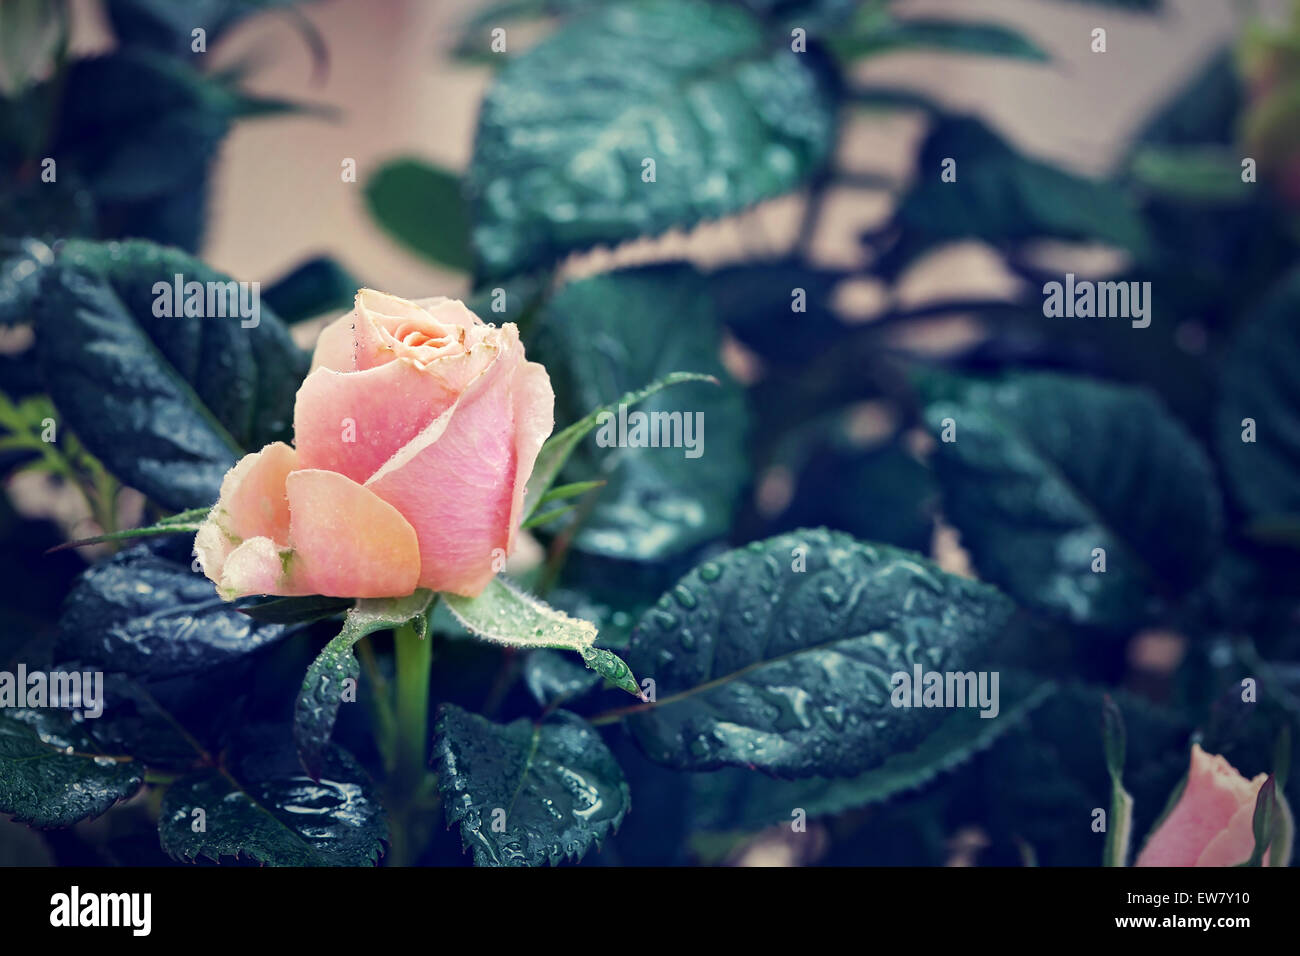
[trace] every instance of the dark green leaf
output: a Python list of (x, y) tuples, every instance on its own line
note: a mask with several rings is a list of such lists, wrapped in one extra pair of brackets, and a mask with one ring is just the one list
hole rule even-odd
[[(316, 782), (303, 773), (288, 742), (288, 728), (276, 726), (251, 733), (229, 763), (229, 770), (206, 770), (186, 777), (169, 787), (163, 799), (159, 817), (159, 834), (163, 850), (178, 860), (241, 858), (272, 866), (364, 866), (374, 864), (387, 837), (387, 822), (363, 770), (349, 754), (333, 745), (322, 756), (322, 777)], [(196, 810), (202, 810), (203, 828), (198, 830)]]
[[(1294, 271), (1278, 284), (1255, 312), (1247, 318), (1224, 360), (1217, 423), (1218, 449), (1232, 494), (1252, 522), (1261, 525), (1300, 515), (1300, 328), (1295, 320), (1300, 303), (1300, 271)], [(1253, 420), (1254, 442), (1243, 441), (1245, 418)]]
[(389, 162), (378, 170), (366, 185), (365, 194), (371, 213), (382, 228), (404, 245), (433, 262), (467, 273), (473, 266), (470, 238), (469, 212), (462, 196), (462, 183), (458, 175), (416, 159), (404, 158)]
[(536, 725), (524, 718), (502, 726), (451, 705), (441, 706), (435, 732), (435, 761), (449, 825), (459, 824), (465, 847), (472, 848), (476, 865), (538, 865), (580, 859), (594, 842), (597, 846), (622, 820), (629, 807), (629, 790), (619, 767), (596, 731), (578, 716), (560, 710)]
[(315, 595), (303, 597), (273, 598), (241, 606), (240, 611), (255, 620), (266, 623), (289, 624), (313, 622), (344, 613), (354, 605), (353, 599), (338, 598)]
[[(611, 5), (564, 24), (558, 32), (505, 64), (483, 102), (470, 175), (470, 193), (474, 214), (473, 244), (483, 275), (497, 277), (556, 260), (569, 251), (664, 231), (732, 213), (795, 188), (828, 158), (834, 134), (833, 99), (817, 72), (785, 43), (769, 48), (760, 23), (740, 9), (689, 0), (642, 0)], [(655, 160), (655, 181), (642, 181), (645, 159)]]
[(353, 651), (354, 645), (365, 636), (379, 630), (396, 628), (413, 619), (418, 619), (417, 630), (427, 640), (427, 613), (433, 593), (422, 589), (408, 597), (397, 599), (361, 599), (347, 612), (341, 632), (328, 643), (308, 668), (295, 703), (293, 736), (301, 764), (313, 779), (319, 779), (328, 753), (329, 741), (343, 698), (345, 681), (352, 680), (354, 688), (360, 674), (360, 666)]
[(54, 267), (43, 270), (42, 295), (38, 308), (37, 350), (56, 405), (81, 440), (115, 475), (170, 508), (181, 509), (211, 504), (217, 497), (223, 475), (241, 453), (289, 435), (297, 386), (306, 372), (307, 358), (293, 343), (282, 323), (266, 308), (257, 317), (242, 318), (233, 285), (219, 299), (226, 316), (155, 316), (155, 282), (171, 286), (177, 273), (187, 282), (224, 283), (231, 280), (183, 253), (137, 241), (118, 243), (68, 242)]
[(601, 680), (600, 675), (589, 669), (571, 656), (546, 649), (539, 649), (528, 654), (523, 661), (523, 678), (530, 693), (540, 706), (549, 707), (579, 696), (594, 688)]
[[(1181, 593), (1207, 574), (1217, 546), (1221, 520), (1218, 492), (1208, 460), (1193, 439), (1149, 393), (1139, 389), (1051, 373), (1027, 373), (990, 381), (936, 376), (927, 384), (926, 424), (941, 440), (949, 422), (956, 441), (937, 441), (934, 465), (943, 489), (946, 516), (957, 526), (980, 574), (1025, 603), (1078, 622), (1119, 629), (1143, 620), (1148, 600), (1160, 593)], [(1099, 570), (1097, 548), (1104, 549), (1104, 572)]]
[[(916, 184), (902, 201), (896, 219), (904, 234), (898, 246), (889, 251), (888, 273), (897, 273), (938, 243), (973, 238), (995, 243), (1014, 243), (1043, 237), (1109, 243), (1138, 254), (1147, 250), (1148, 240), (1133, 200), (1118, 184), (1084, 178), (1018, 152), (984, 123), (972, 117), (942, 117), (926, 139), (920, 151)], [(940, 178), (947, 159), (955, 160), (955, 182), (945, 182)]]
[[(1042, 866), (1096, 866), (1102, 861), (1106, 834), (1092, 831), (1093, 810), (1110, 806), (1113, 784), (1106, 765), (1102, 726), (1102, 689), (1069, 684), (1058, 689), (1019, 726), (997, 741), (983, 761), (984, 822), (994, 840), (1024, 840)], [(1128, 740), (1124, 789), (1133, 796), (1133, 833), (1148, 834), (1167, 797), (1187, 768), (1189, 728), (1178, 714), (1125, 692), (1109, 691), (1122, 712)]]
[[(615, 402), (606, 404), (592, 411), (576, 422), (548, 438), (540, 452), (529, 481), (524, 512), (530, 519), (550, 495), (553, 483), (579, 443), (594, 430), (603, 413), (616, 413), (619, 405), (635, 406), (664, 388), (691, 381), (719, 383), (713, 376), (696, 373), (672, 373), (643, 388), (625, 393)], [(559, 488), (571, 488), (583, 486), (603, 486), (607, 483), (602, 480), (583, 482), (574, 482)]]
[[(536, 353), (549, 370), (561, 400), (556, 417), (577, 419), (597, 407), (601, 428), (575, 452), (564, 474), (570, 480), (607, 480), (574, 542), (578, 549), (644, 562), (677, 553), (722, 534), (730, 527), (732, 510), (749, 477), (743, 442), (748, 425), (742, 392), (727, 375), (719, 359), (720, 335), (703, 278), (687, 267), (673, 265), (612, 273), (568, 284), (550, 303), (536, 342)], [(715, 377), (723, 384), (691, 383), (654, 395), (628, 412), (631, 416), (675, 414), (677, 444), (685, 446), (687, 424), (696, 447), (600, 447), (601, 439), (620, 440), (619, 404), (632, 404), (618, 397), (681, 370)], [(562, 437), (577, 438), (596, 425), (597, 419), (588, 415), (577, 434), (563, 432), (551, 439), (562, 453)], [(542, 491), (549, 485), (533, 479)]]
[(285, 322), (292, 323), (322, 315), (328, 312), (345, 312), (351, 309), (361, 283), (333, 258), (317, 257), (304, 262), (266, 288), (262, 300)]
[(70, 712), (64, 710), (0, 708), (0, 812), (12, 814), (16, 820), (42, 827), (66, 827), (78, 821), (100, 815), (141, 787), (143, 768), (132, 759), (103, 750), (91, 735), (92, 720), (77, 723)]
[(0, 247), (4, 251), (0, 259), (0, 327), (30, 321), (39, 293), (41, 267), (53, 261), (53, 255), (45, 244), (32, 238), (13, 242), (12, 247), (7, 243)]
[(829, 37), (829, 44), (837, 55), (849, 59), (913, 49), (1000, 56), (1040, 61), (1048, 60), (1048, 54), (1017, 31), (997, 25), (931, 17), (910, 17), (905, 19), (896, 17), (883, 5), (866, 3), (860, 6), (858, 16), (848, 28)]
[(135, 236), (194, 250), (200, 241), (205, 209), (209, 166), (243, 102), (237, 94), (177, 59), (139, 48), (74, 61), (66, 74), (52, 155), (58, 158), (58, 189), (64, 189), (65, 172), (83, 180), (93, 195), (102, 234)]
[(260, 649), (289, 633), (283, 625), (257, 622), (217, 596), (214, 584), (190, 564), (188, 542), (162, 550), (146, 546), (132, 547), (85, 571), (67, 598), (60, 621), (59, 656), (76, 659), (101, 668), (146, 678), (162, 678), (202, 671)]
[(628, 655), (638, 677), (655, 679), (654, 704), (637, 707), (628, 722), (636, 740), (651, 759), (679, 769), (704, 770), (727, 766), (753, 767), (782, 777), (849, 776), (880, 765), (891, 755), (918, 746), (944, 717), (937, 709), (892, 706), (893, 674), (914, 670), (976, 671), (1012, 613), (1011, 602), (987, 585), (949, 575), (915, 553), (856, 541), (849, 536), (814, 528), (767, 539), (701, 564), (646, 613), (635, 631)]
[(287, 8), (301, 0), (194, 0), (178, 3), (173, 0), (107, 0), (105, 6), (116, 37), (124, 45), (143, 45), (174, 54), (190, 53), (192, 46), (192, 30), (202, 28), (207, 35), (206, 42), (211, 45), (228, 30), (246, 17), (260, 12)]
[(1171, 201), (1216, 207), (1242, 205), (1254, 199), (1255, 185), (1243, 182), (1239, 157), (1230, 151), (1216, 148), (1166, 148), (1147, 146), (1135, 153), (1130, 169), (1135, 181), (1145, 189)]
[(1242, 104), (1242, 84), (1233, 50), (1228, 45), (1212, 56), (1190, 83), (1177, 89), (1175, 93), (1155, 111), (1135, 141), (1137, 149), (1147, 145), (1170, 146), (1201, 146), (1207, 144), (1227, 146), (1236, 141)]
[(881, 766), (849, 778), (814, 777), (792, 781), (779, 780), (747, 770), (729, 769), (692, 778), (697, 824), (704, 829), (718, 831), (759, 829), (780, 822), (789, 822), (795, 808), (804, 810), (809, 818), (824, 816), (889, 800), (924, 787), (992, 745), (1003, 733), (1020, 722), (1056, 689), (1051, 683), (1025, 681), (1013, 700), (1003, 687), (1001, 709), (997, 718), (984, 719), (974, 710), (960, 710), (947, 717), (916, 749), (891, 754)]

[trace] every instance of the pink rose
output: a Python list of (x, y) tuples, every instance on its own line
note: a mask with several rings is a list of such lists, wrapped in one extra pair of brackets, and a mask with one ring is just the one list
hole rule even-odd
[[(1254, 851), (1253, 820), (1258, 794), (1268, 775), (1262, 773), (1248, 781), (1222, 756), (1208, 754), (1194, 743), (1186, 785), (1176, 804), (1148, 839), (1136, 861), (1135, 866), (1233, 866), (1247, 861)], [(1280, 812), (1290, 815), (1280, 791), (1277, 796)], [(1268, 866), (1272, 846), (1262, 860)]]
[(204, 571), (226, 599), (252, 594), (402, 597), (420, 587), (474, 597), (484, 589), (511, 548), (520, 521), (526, 484), (540, 448), (553, 428), (553, 392), (544, 367), (526, 360), (515, 324), (486, 325), (460, 301), (437, 297), (414, 302), (370, 290), (359, 291), (354, 311), (326, 327), (318, 340), (311, 371), (296, 394), (294, 448), (278, 442), (242, 459), (224, 478), (219, 499), (196, 536), (196, 549)]

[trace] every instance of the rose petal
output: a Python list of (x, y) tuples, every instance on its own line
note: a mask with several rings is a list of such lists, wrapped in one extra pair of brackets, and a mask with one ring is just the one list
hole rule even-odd
[(355, 310), (330, 323), (318, 337), (313, 355), (310, 372), (323, 368), (343, 372), (356, 370), (356, 345), (354, 327), (356, 316)]
[(287, 563), (290, 590), (278, 593), (308, 593), (342, 597), (378, 597), (405, 596), (416, 590), (420, 572), (420, 555), (415, 531), (403, 515), (364, 486), (334, 471), (298, 470), (287, 476), (287, 490), (292, 518), (290, 536), (293, 552)]
[(406, 360), (399, 360), (361, 371), (343, 373), (323, 367), (311, 373), (299, 389), (295, 403), (294, 428), (300, 468), (334, 470), (361, 484), (371, 477), (381, 466), (452, 405), (457, 395), (439, 377), (422, 371)]
[(220, 594), (228, 600), (253, 594), (271, 594), (287, 596), (297, 596), (315, 593), (308, 587), (287, 577), (284, 572), (290, 549), (279, 546), (268, 537), (255, 537), (242, 542), (228, 557), (223, 567), (218, 587)]
[(517, 456), (513, 434), (514, 402), (509, 384), (523, 351), (517, 345), (472, 383), (457, 403), (369, 480), (366, 485), (397, 508), (418, 529), (422, 567), (418, 586), (470, 596), (478, 595), (495, 573), (495, 552), (505, 553), (510, 541), (509, 523), (513, 501)]
[(510, 521), (510, 536), (507, 548), (508, 553), (513, 550), (514, 536), (521, 521), (527, 483), (539, 452), (554, 427), (554, 395), (548, 374), (543, 366), (537, 363), (525, 362), (517, 369), (512, 385), (514, 408), (516, 454), (516, 474)]
[(282, 545), (288, 542), (289, 526), (289, 507), (285, 492), (285, 479), (297, 463), (296, 451), (283, 443), (276, 442), (255, 453), (246, 455), (224, 476), (219, 498), (196, 536), (195, 549), (206, 575), (220, 585), (225, 575), (224, 568), (235, 549), (248, 539), (265, 538)]
[[(1260, 776), (1248, 781), (1221, 756), (1208, 754), (1197, 744), (1193, 744), (1188, 779), (1178, 802), (1144, 846), (1136, 862), (1136, 866), (1193, 866), (1212, 841), (1228, 828), (1240, 809), (1248, 806), (1253, 810), (1256, 795), (1265, 778)], [(1235, 836), (1223, 845), (1235, 848)]]
[[(1244, 804), (1238, 808), (1231, 818), (1226, 828), (1218, 833), (1198, 856), (1194, 865), (1200, 867), (1227, 867), (1246, 862), (1254, 851), (1253, 819), (1256, 801), (1252, 799), (1249, 804)], [(1263, 865), (1268, 866), (1268, 850), (1264, 856)], [(1267, 776), (1262, 775), (1258, 778), (1261, 786)]]

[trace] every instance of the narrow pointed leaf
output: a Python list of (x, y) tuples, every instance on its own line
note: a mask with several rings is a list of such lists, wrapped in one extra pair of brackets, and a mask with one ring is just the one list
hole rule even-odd
[[(597, 427), (602, 414), (615, 414), (620, 405), (633, 406), (667, 387), (686, 382), (709, 382), (717, 385), (717, 379), (712, 376), (698, 373), (674, 372), (642, 388), (628, 392), (615, 401), (599, 407), (575, 423), (552, 435), (543, 445), (528, 483), (524, 513), (531, 519), (549, 493), (554, 482), (573, 451), (584, 438)], [(581, 484), (603, 484), (603, 482), (579, 482), (559, 487), (570, 487)]]

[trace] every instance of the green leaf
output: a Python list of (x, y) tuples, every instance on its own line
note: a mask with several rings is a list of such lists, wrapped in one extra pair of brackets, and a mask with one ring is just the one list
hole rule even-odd
[(4, 252), (0, 260), (0, 326), (8, 326), (30, 321), (39, 295), (41, 268), (53, 261), (53, 254), (45, 244), (34, 239), (22, 239), (0, 245)]
[[(1233, 497), (1254, 525), (1281, 524), (1300, 516), (1300, 371), (1300, 329), (1294, 320), (1300, 304), (1300, 269), (1286, 276), (1242, 325), (1223, 362), (1216, 433), (1219, 454)], [(1254, 442), (1243, 440), (1246, 419), (1253, 420)]]
[(51, 550), (56, 551), (99, 543), (131, 540), (137, 538), (196, 533), (211, 509), (207, 507), (198, 507), (163, 518), (152, 525), (118, 531), (66, 542)]
[(652, 704), (634, 707), (628, 724), (641, 749), (653, 760), (682, 770), (707, 770), (727, 766), (752, 767), (781, 777), (848, 776), (882, 765), (890, 755), (919, 746), (944, 718), (938, 708), (893, 707), (894, 673), (977, 670), (1013, 611), (1012, 603), (989, 586), (945, 573), (919, 555), (816, 528), (769, 538), (703, 563), (683, 578), (639, 622), (627, 654), (636, 673), (655, 682)]
[(1127, 771), (1124, 787), (1133, 797), (1133, 832), (1148, 833), (1167, 796), (1187, 769), (1189, 728), (1179, 714), (1131, 694), (1069, 683), (1060, 687), (1020, 725), (998, 740), (982, 761), (981, 803), (983, 824), (994, 841), (1022, 840), (1032, 848), (1041, 866), (1097, 866), (1108, 835), (1092, 831), (1091, 823), (1095, 809), (1108, 806), (1114, 787), (1107, 766), (1103, 734), (1098, 732), (1103, 717), (1103, 693), (1109, 693), (1122, 711), (1127, 740)]
[(1279, 807), (1276, 792), (1275, 778), (1270, 774), (1259, 790), (1252, 819), (1252, 828), (1254, 840), (1254, 845), (1250, 858), (1242, 865), (1256, 867), (1263, 865), (1263, 856), (1267, 852), (1272, 841), (1275, 830), (1275, 818), (1278, 814)]
[(360, 599), (347, 613), (340, 633), (328, 643), (309, 667), (295, 703), (293, 730), (294, 741), (301, 764), (313, 779), (320, 779), (328, 752), (330, 738), (343, 697), (345, 681), (351, 680), (356, 684), (360, 675), (360, 665), (353, 651), (354, 645), (364, 637), (376, 631), (396, 628), (415, 618), (418, 631), (426, 640), (427, 615), (434, 593), (421, 589), (408, 597), (396, 599)]
[[(159, 813), (159, 835), (163, 850), (176, 859), (189, 862), (204, 857), (219, 862), (226, 858), (245, 859), (270, 866), (363, 866), (375, 864), (387, 835), (387, 822), (363, 770), (348, 753), (332, 745), (323, 756), (321, 778), (315, 781), (303, 773), (291, 748), (287, 747), (287, 728), (279, 726), (250, 731), (226, 763), (227, 769), (210, 769), (186, 776), (167, 789)], [(196, 830), (197, 810), (203, 810), (204, 827)]]
[[(1018, 152), (983, 122), (972, 117), (945, 116), (932, 129), (921, 148), (915, 185), (902, 201), (895, 217), (903, 233), (900, 243), (888, 252), (887, 273), (893, 276), (940, 243), (974, 238), (997, 244), (1048, 238), (1105, 242), (1140, 255), (1150, 244), (1134, 201), (1118, 183), (1084, 178)], [(944, 182), (940, 176), (948, 159), (956, 160), (956, 182)]]
[[(611, 273), (569, 284), (551, 300), (534, 344), (535, 353), (546, 365), (561, 398), (556, 417), (576, 418), (593, 408), (599, 409), (570, 430), (551, 438), (562, 463), (565, 446), (599, 425), (600, 430), (576, 451), (564, 475), (574, 480), (601, 478), (607, 482), (573, 542), (577, 549), (618, 558), (648, 562), (681, 553), (730, 529), (732, 511), (750, 477), (744, 444), (748, 424), (743, 391), (727, 375), (718, 357), (722, 341), (704, 278), (688, 267), (675, 264)], [(632, 417), (624, 437), (619, 403), (629, 406), (629, 416), (676, 425), (666, 441), (683, 447), (617, 447), (637, 440)], [(690, 383), (663, 394), (650, 393), (634, 413), (623, 394), (660, 379), (682, 371), (715, 378), (722, 384)], [(534, 472), (539, 493), (549, 487), (545, 472)], [(549, 470), (554, 458), (538, 458)], [(684, 447), (689, 437), (696, 447)]]
[(177, 273), (187, 282), (224, 283), (231, 280), (183, 253), (139, 241), (95, 243), (76, 241), (65, 244), (57, 264), (44, 272), (36, 325), (38, 355), (57, 408), (85, 445), (115, 475), (171, 509), (209, 505), (217, 498), (222, 478), (240, 454), (290, 435), (295, 392), (307, 369), (307, 359), (269, 309), (262, 309), (255, 326), (245, 327), (235, 295), (222, 294), (225, 316), (155, 316), (155, 282), (171, 286)]
[(579, 496), (604, 486), (605, 481), (598, 481), (576, 482), (555, 487), (543, 495), (537, 502), (539, 513), (530, 515), (522, 524), (522, 528), (527, 529), (544, 525), (574, 511), (577, 505), (567, 505), (542, 511), (542, 506), (553, 502)]
[(140, 48), (121, 48), (107, 55), (74, 60), (64, 75), (50, 81), (60, 94), (50, 154), (58, 158), (58, 183), (41, 188), (63, 192), (82, 182), (92, 197), (101, 234), (149, 239), (193, 250), (200, 245), (207, 201), (209, 167), (233, 121), (249, 109), (249, 98), (179, 58)]
[(125, 550), (83, 572), (65, 601), (59, 623), (59, 657), (142, 678), (165, 678), (201, 672), (265, 647), (291, 633), (284, 625), (258, 622), (218, 596), (212, 582), (191, 566), (189, 542), (176, 542), (161, 547), (139, 546)]
[[(1140, 389), (1051, 373), (1026, 373), (989, 381), (935, 375), (928, 380), (925, 422), (938, 437), (933, 463), (943, 489), (946, 516), (957, 526), (980, 574), (1026, 604), (1080, 623), (1123, 629), (1144, 619), (1151, 597), (1184, 592), (1206, 575), (1217, 545), (1221, 521), (1219, 497), (1208, 460), (1190, 435), (1152, 396)], [(949, 421), (956, 441), (942, 440)], [(1103, 571), (1097, 548), (1105, 550)]]
[(476, 865), (531, 866), (580, 859), (594, 842), (597, 846), (620, 824), (629, 807), (629, 791), (622, 772), (597, 732), (578, 716), (560, 710), (536, 725), (524, 718), (501, 726), (448, 703), (439, 708), (434, 747), (438, 784), (445, 800), (448, 825), (459, 824), (465, 847), (472, 848)]
[(1248, 203), (1254, 199), (1254, 185), (1242, 181), (1240, 158), (1227, 150), (1218, 148), (1180, 148), (1147, 146), (1138, 150), (1133, 157), (1130, 172), (1139, 185), (1162, 198), (1176, 202), (1218, 206)]
[(1010, 702), (1004, 686), (1000, 713), (995, 719), (982, 719), (976, 710), (964, 709), (951, 714), (914, 749), (890, 754), (880, 766), (851, 777), (837, 778), (818, 776), (794, 781), (780, 780), (746, 770), (728, 769), (692, 779), (697, 826), (710, 831), (755, 830), (780, 822), (789, 822), (794, 809), (803, 809), (809, 818), (826, 816), (887, 801), (922, 788), (990, 747), (1003, 733), (1020, 722), (1055, 690), (1055, 684), (1035, 680), (1031, 686), (1026, 680), (1016, 687), (1016, 695)]
[(828, 41), (832, 51), (842, 58), (851, 59), (913, 49), (1000, 56), (1046, 62), (1050, 58), (1041, 48), (1014, 30), (997, 25), (929, 17), (897, 18), (883, 5), (867, 3), (860, 6), (857, 18), (846, 30), (829, 35)]
[(365, 195), (370, 212), (380, 226), (403, 245), (432, 262), (467, 273), (474, 266), (470, 244), (470, 220), (467, 205), (462, 195), (461, 179), (458, 175), (414, 158), (392, 160), (379, 169), (366, 184)]
[(334, 259), (322, 256), (307, 260), (273, 283), (263, 291), (263, 300), (284, 322), (294, 323), (332, 312), (346, 312), (352, 308), (356, 294), (363, 285)]
[(540, 706), (549, 708), (584, 694), (595, 687), (602, 680), (598, 674), (568, 656), (546, 649), (540, 649), (530, 653), (525, 657), (522, 669), (523, 679), (530, 693)]
[[(564, 24), (557, 32), (506, 63), (483, 100), (468, 189), (473, 209), (473, 244), (483, 276), (502, 276), (559, 259), (569, 251), (654, 234), (732, 213), (795, 188), (829, 158), (835, 131), (834, 103), (827, 84), (785, 40), (770, 46), (760, 23), (741, 9), (693, 0), (641, 0), (610, 5)], [(654, 182), (643, 181), (645, 159), (655, 160)]]
[(90, 734), (93, 720), (77, 723), (70, 712), (62, 710), (0, 708), (0, 812), (12, 814), (15, 820), (41, 827), (66, 827), (81, 820), (98, 816), (136, 792), (143, 782), (143, 768), (131, 759), (103, 749)]
[(1108, 773), (1111, 781), (1111, 802), (1107, 821), (1106, 838), (1103, 855), (1103, 867), (1123, 867), (1127, 864), (1132, 833), (1133, 797), (1124, 789), (1122, 778), (1126, 749), (1126, 735), (1122, 712), (1113, 699), (1108, 694), (1103, 696), (1103, 744)]
[(117, 39), (124, 45), (142, 45), (179, 55), (192, 53), (192, 29), (199, 28), (205, 30), (209, 46), (246, 17), (262, 12), (288, 8), (301, 0), (202, 0), (198, 2), (176, 3), (172, 0), (107, 0), (105, 7)]
[(255, 620), (268, 623), (288, 624), (313, 622), (344, 613), (354, 607), (354, 600), (314, 595), (301, 597), (275, 598), (241, 606), (240, 611)]
[(611, 652), (594, 646), (597, 630), (590, 622), (572, 617), (517, 589), (499, 577), (493, 579), (480, 595), (470, 598), (448, 593), (443, 595), (444, 602), (461, 624), (478, 638), (514, 647), (563, 649), (579, 652), (587, 666), (628, 693), (641, 697), (640, 690), (626, 664)]
[(1244, 97), (1235, 52), (1228, 41), (1207, 60), (1190, 81), (1177, 89), (1156, 109), (1134, 141), (1134, 149), (1139, 150), (1149, 145), (1162, 146), (1203, 146), (1209, 144), (1227, 147), (1236, 141)]
[[(618, 405), (635, 406), (664, 388), (687, 382), (706, 382), (718, 384), (718, 380), (710, 375), (680, 372), (670, 374), (643, 388), (625, 393), (617, 401), (601, 406), (573, 424), (549, 437), (540, 451), (529, 481), (524, 512), (530, 520), (545, 501), (551, 500), (551, 486), (575, 449), (583, 439), (595, 429), (603, 413), (617, 414)], [(602, 486), (607, 483), (603, 480), (576, 482), (556, 487), (554, 491), (571, 488)]]

